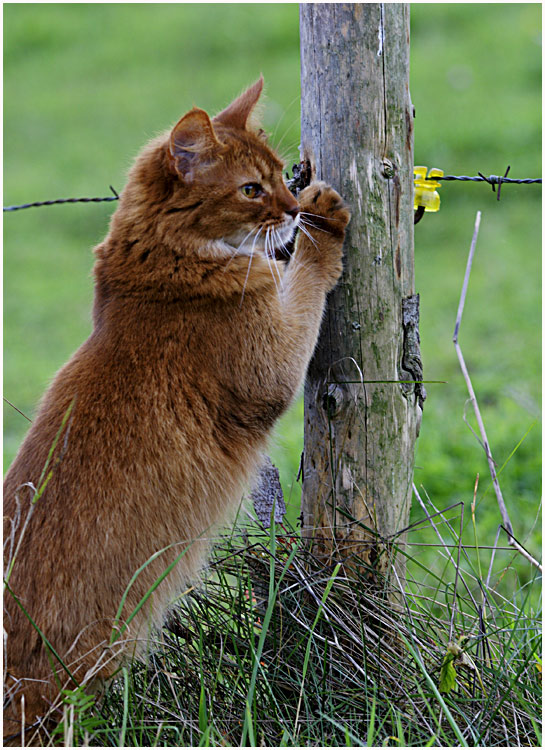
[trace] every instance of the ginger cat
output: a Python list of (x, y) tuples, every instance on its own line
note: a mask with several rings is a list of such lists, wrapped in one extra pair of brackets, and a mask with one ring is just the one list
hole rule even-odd
[[(5, 597), (7, 707), (4, 713), (4, 733), (12, 743), (25, 721), (27, 745), (44, 715), (61, 718), (52, 706), (58, 697), (58, 680), (64, 686), (98, 683), (113, 673), (123, 657), (138, 651), (152, 626), (160, 626), (169, 603), (198, 575), (212, 530), (235, 510), (245, 488), (259, 469), (269, 433), (300, 388), (316, 342), (327, 295), (341, 274), (342, 244), (350, 214), (337, 193), (324, 183), (313, 183), (295, 199), (284, 184), (281, 161), (249, 119), (263, 87), (262, 78), (212, 120), (202, 109), (192, 108), (169, 133), (150, 142), (135, 162), (105, 240), (96, 248), (94, 322), (92, 334), (56, 376), (5, 480), (4, 509), (8, 587)], [(300, 227), (290, 264), (275, 260), (275, 251), (287, 246)], [(135, 616), (130, 617), (162, 572), (178, 561)], [(131, 584), (118, 619), (116, 615), (135, 572), (151, 559)], [(29, 617), (54, 649), (52, 654)]]

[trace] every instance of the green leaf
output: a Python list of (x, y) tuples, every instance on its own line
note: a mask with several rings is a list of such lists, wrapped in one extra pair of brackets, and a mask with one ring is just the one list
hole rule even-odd
[(449, 693), (456, 685), (456, 671), (453, 664), (454, 654), (447, 652), (443, 661), (440, 673), (439, 684), (439, 692)]
[(199, 704), (199, 727), (200, 731), (204, 734), (208, 725), (208, 720), (206, 700), (206, 696), (204, 687), (204, 683), (202, 683)]

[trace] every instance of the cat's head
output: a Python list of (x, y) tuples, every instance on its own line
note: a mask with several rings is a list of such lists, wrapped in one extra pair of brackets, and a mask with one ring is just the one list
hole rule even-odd
[(268, 145), (263, 131), (251, 125), (251, 116), (263, 88), (262, 77), (213, 119), (203, 110), (195, 107), (182, 117), (158, 147), (156, 141), (137, 163), (127, 187), (132, 196), (152, 194), (157, 227), (165, 242), (199, 240), (218, 254), (228, 256), (261, 253), (272, 255), (291, 241), (298, 223), (299, 206), (296, 200), (286, 187), (283, 176), (283, 163)]

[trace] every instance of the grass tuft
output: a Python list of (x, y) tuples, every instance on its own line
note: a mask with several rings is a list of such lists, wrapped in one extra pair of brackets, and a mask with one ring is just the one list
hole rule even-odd
[[(418, 558), (418, 524), (411, 529), (412, 542), (398, 552), (407, 556), (408, 573), (404, 592), (390, 590), (366, 565), (351, 566), (350, 578), (339, 563), (326, 567), (311, 555), (296, 530), (278, 526), (270, 532), (251, 524), (219, 540), (210, 567), (210, 576), (200, 589), (193, 589), (170, 615), (145, 661), (133, 663), (109, 688), (91, 712), (87, 703), (79, 713), (73, 699), (70, 704), (70, 740), (75, 746), (79, 737), (91, 746), (239, 746), (540, 746), (541, 664), (537, 575), (507, 597), (500, 584), (508, 572), (513, 552), (498, 546), (490, 569), (472, 559), (478, 547), (457, 537), (455, 522), (463, 519), (459, 506), (432, 518), (441, 537), (436, 550), (440, 573), (422, 574)], [(449, 679), (445, 681), (445, 664), (450, 665)], [(426, 515), (420, 526), (431, 523)]]

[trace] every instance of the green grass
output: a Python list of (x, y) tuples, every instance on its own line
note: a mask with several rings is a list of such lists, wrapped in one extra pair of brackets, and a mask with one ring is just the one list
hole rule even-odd
[[(205, 585), (186, 594), (180, 607), (172, 612), (161, 632), (152, 634), (153, 649), (142, 661), (123, 668), (96, 702), (78, 688), (65, 693), (65, 718), (49, 741), (71, 746), (141, 747), (182, 746), (405, 746), (540, 747), (541, 690), (540, 613), (527, 605), (537, 581), (503, 597), (497, 591), (497, 583), (508, 571), (510, 554), (499, 550), (492, 568), (483, 577), (476, 566), (456, 563), (457, 551), (438, 543), (435, 554), (447, 561), (441, 576), (429, 572), (407, 583), (394, 615), (381, 580), (372, 584), (365, 564), (360, 564), (356, 578), (347, 576), (340, 566), (323, 566), (306, 552), (294, 529), (277, 527), (269, 531), (253, 526), (240, 527), (237, 534), (218, 540)], [(414, 557), (408, 567), (419, 564)]]

